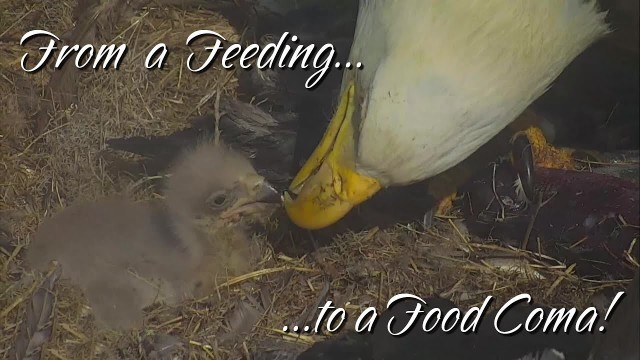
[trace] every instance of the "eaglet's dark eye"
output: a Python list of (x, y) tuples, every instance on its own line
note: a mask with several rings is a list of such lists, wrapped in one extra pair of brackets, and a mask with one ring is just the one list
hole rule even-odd
[(226, 196), (222, 194), (215, 196), (212, 201), (214, 205), (220, 206), (224, 204), (226, 200)]

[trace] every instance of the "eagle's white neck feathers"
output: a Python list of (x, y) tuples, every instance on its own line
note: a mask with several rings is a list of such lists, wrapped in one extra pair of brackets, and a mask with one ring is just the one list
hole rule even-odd
[(359, 172), (377, 178), (384, 186), (408, 184), (439, 174), (463, 160), (494, 136), (513, 120), (550, 86), (552, 82), (573, 59), (597, 39), (608, 32), (604, 13), (599, 12), (595, 0), (479, 0), (457, 1), (427, 0), (361, 0), (359, 17), (349, 61), (364, 63), (364, 69), (347, 71), (344, 78), (356, 75), (358, 91), (365, 91), (357, 153)]

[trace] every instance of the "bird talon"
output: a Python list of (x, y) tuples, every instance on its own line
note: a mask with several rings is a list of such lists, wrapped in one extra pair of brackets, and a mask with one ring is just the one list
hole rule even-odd
[(535, 182), (534, 175), (535, 163), (532, 145), (527, 134), (523, 132), (520, 132), (515, 134), (511, 141), (512, 148), (511, 155), (511, 160), (518, 176), (519, 186), (526, 198), (529, 202), (533, 201), (535, 190)]
[(426, 231), (432, 227), (433, 223), (434, 215), (435, 217), (434, 209), (431, 209), (423, 215), (423, 219), (422, 223), (423, 231)]
[(562, 148), (556, 147), (548, 143), (541, 129), (537, 127), (533, 126), (513, 136), (512, 141), (521, 135), (526, 135), (531, 145), (535, 166), (548, 168), (563, 169), (575, 169), (575, 166), (573, 158), (574, 149)]
[(449, 213), (449, 212), (453, 207), (453, 203), (454, 201), (457, 197), (457, 192), (454, 192), (442, 199), (438, 204), (435, 211), (435, 216), (444, 216)]

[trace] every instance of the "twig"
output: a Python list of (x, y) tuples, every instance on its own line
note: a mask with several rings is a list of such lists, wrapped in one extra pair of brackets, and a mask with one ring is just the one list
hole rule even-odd
[(533, 207), (532, 212), (523, 241), (522, 240), (521, 248), (523, 249), (527, 249), (528, 244), (531, 233), (536, 219), (539, 211), (542, 205), (542, 194), (543, 193), (539, 192), (537, 201), (535, 207)]
[(548, 298), (555, 290), (566, 277), (571, 274), (576, 266), (575, 262), (574, 264), (572, 264), (566, 269), (564, 273), (559, 276), (545, 293), (545, 298)]
[(215, 129), (215, 135), (214, 142), (217, 146), (219, 144), (220, 134), (219, 126), (220, 118), (221, 117), (219, 109), (220, 95), (220, 91), (219, 89), (216, 93), (215, 101), (214, 106)]
[(497, 165), (498, 164), (494, 163), (493, 164), (492, 186), (493, 193), (496, 200), (500, 206), (501, 210), (500, 213), (501, 217), (500, 218), (497, 214), (496, 220), (498, 221), (506, 219), (505, 218), (505, 208), (503, 203), (499, 196), (498, 196), (496, 188), (496, 171)]

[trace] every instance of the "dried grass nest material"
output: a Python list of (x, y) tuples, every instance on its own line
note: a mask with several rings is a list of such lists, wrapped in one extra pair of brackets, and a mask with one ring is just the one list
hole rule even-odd
[[(211, 299), (197, 299), (173, 308), (158, 305), (148, 310), (146, 330), (135, 333), (100, 332), (94, 325), (82, 294), (50, 274), (31, 275), (21, 264), (22, 252), (38, 224), (50, 213), (77, 200), (88, 200), (130, 189), (139, 199), (156, 197), (145, 182), (111, 174), (100, 155), (106, 138), (136, 135), (162, 135), (183, 127), (187, 119), (210, 110), (218, 92), (233, 96), (236, 84), (233, 74), (214, 68), (200, 75), (187, 71), (183, 62), (189, 52), (183, 45), (188, 34), (199, 29), (214, 29), (227, 38), (238, 38), (231, 27), (217, 14), (206, 11), (188, 11), (151, 5), (96, 33), (99, 42), (125, 42), (130, 46), (125, 62), (118, 71), (81, 72), (77, 81), (79, 98), (73, 107), (55, 109), (49, 116), (54, 123), (38, 139), (30, 135), (26, 121), (41, 105), (39, 100), (49, 79), (48, 71), (27, 75), (20, 68), (19, 60), (25, 50), (17, 44), (24, 32), (40, 27), (61, 35), (72, 29), (75, 3), (0, 0), (0, 137), (0, 277), (0, 358), (8, 357), (15, 344), (28, 344), (44, 352), (44, 359), (106, 359), (157, 356), (168, 348), (185, 354), (186, 359), (237, 359), (259, 347), (293, 347), (301, 350), (322, 336), (291, 337), (282, 333), (282, 325), (314, 321), (314, 307), (324, 298), (346, 307), (351, 315), (371, 305), (382, 309), (391, 295), (402, 292), (450, 297), (463, 306), (478, 304), (489, 294), (496, 296), (498, 303), (525, 291), (548, 306), (585, 306), (598, 289), (624, 286), (617, 283), (593, 283), (577, 278), (562, 264), (551, 266), (519, 251), (472, 243), (460, 222), (446, 219), (426, 234), (401, 226), (389, 231), (370, 231), (340, 236), (333, 246), (301, 258), (289, 258), (266, 249), (258, 270), (220, 285)], [(144, 53), (157, 42), (165, 42), (171, 51), (166, 68), (150, 72), (143, 67)], [(516, 255), (532, 264), (511, 275), (499, 270), (499, 258)], [(56, 295), (53, 308), (49, 298), (43, 300), (40, 284), (51, 287)], [(27, 316), (26, 310), (49, 316), (39, 324), (31, 323), (36, 316)], [(248, 339), (234, 336), (248, 327), (254, 329)], [(238, 312), (246, 313), (247, 323), (238, 322)], [(25, 326), (39, 331), (23, 332)], [(49, 342), (35, 337), (50, 337)]]

